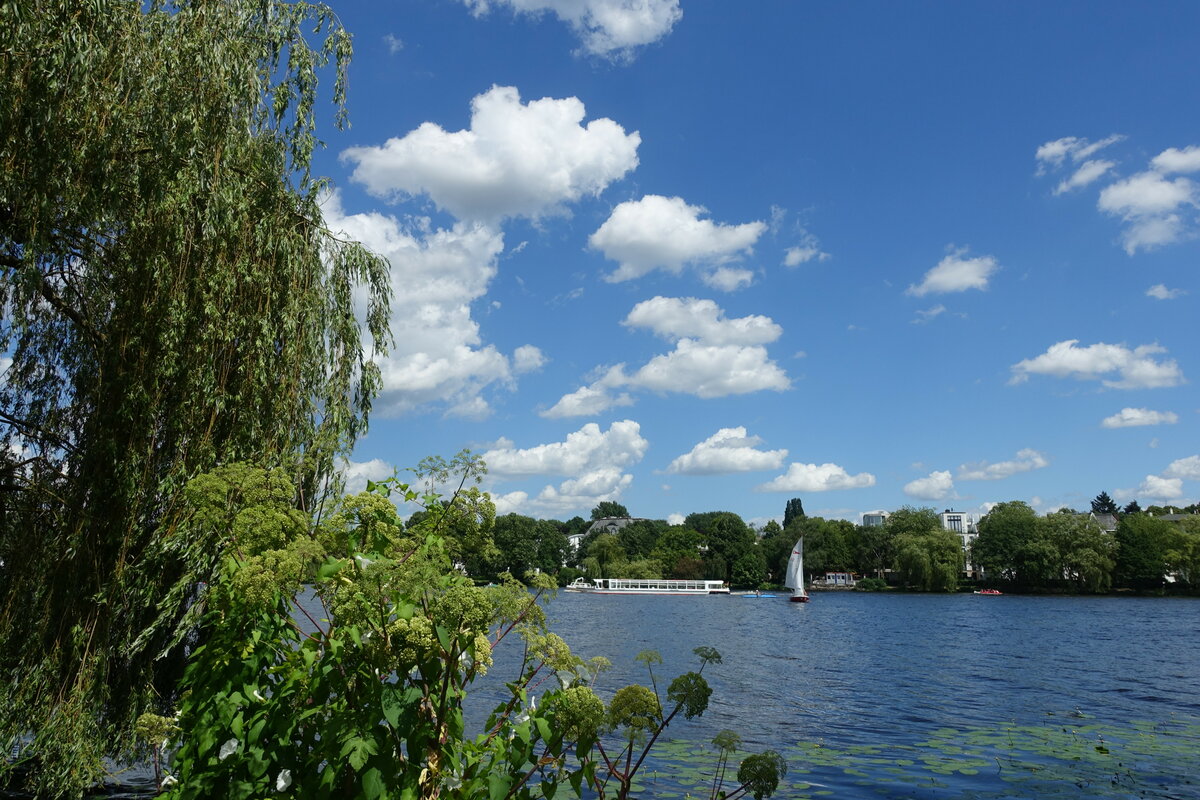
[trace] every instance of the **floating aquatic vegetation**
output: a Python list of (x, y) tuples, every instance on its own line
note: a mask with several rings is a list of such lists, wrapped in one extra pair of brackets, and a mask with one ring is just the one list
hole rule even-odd
[[(848, 744), (806, 741), (779, 748), (791, 767), (777, 794), (781, 797), (810, 798), (868, 794), (922, 798), (969, 798), (973, 800), (997, 800), (1015, 795), (1044, 798), (1076, 798), (1085, 793), (1090, 798), (1200, 798), (1200, 719), (1176, 714), (1157, 721), (1139, 720), (1120, 725), (1099, 723), (1077, 713), (1048, 714), (1043, 724), (1000, 723), (992, 727), (938, 728), (913, 743)], [(676, 740), (659, 744), (653, 777), (647, 782), (654, 798), (706, 797), (711, 787), (715, 748), (696, 742)]]

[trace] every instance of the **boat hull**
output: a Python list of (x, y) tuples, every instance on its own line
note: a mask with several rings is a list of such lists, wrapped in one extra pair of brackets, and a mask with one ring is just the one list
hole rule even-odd
[(810, 598), (806, 595), (802, 595), (800, 596), (792, 596), (790, 599), (791, 602), (809, 602)]
[(569, 591), (582, 591), (594, 594), (647, 595), (695, 595), (730, 594), (730, 589), (722, 580), (653, 579), (601, 578), (589, 583), (579, 578), (565, 589)]
[(682, 590), (644, 590), (622, 589), (615, 590), (601, 589), (597, 589), (590, 592), (594, 594), (615, 595), (698, 595), (721, 594), (730, 594), (729, 591)]

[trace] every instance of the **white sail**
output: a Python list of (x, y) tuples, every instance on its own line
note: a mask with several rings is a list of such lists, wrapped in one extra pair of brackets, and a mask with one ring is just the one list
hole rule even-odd
[(803, 565), (803, 540), (801, 536), (794, 546), (788, 562), (785, 578), (785, 587), (791, 589), (798, 594), (805, 594), (804, 588)]

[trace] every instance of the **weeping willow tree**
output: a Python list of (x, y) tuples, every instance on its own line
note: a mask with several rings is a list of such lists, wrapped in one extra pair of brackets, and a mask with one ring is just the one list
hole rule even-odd
[(45, 796), (74, 794), (100, 776), (101, 758), (130, 752), (132, 722), (143, 710), (169, 705), (188, 629), (191, 589), (212, 570), (211, 555), (191, 542), (180, 496), (185, 481), (217, 464), (246, 460), (292, 471), (302, 507), (313, 505), (335, 462), (362, 430), (381, 379), (370, 359), (386, 342), (386, 263), (324, 228), (318, 202), (324, 184), (309, 172), (314, 148), (318, 76), (333, 78), (334, 121), (341, 125), (349, 38), (325, 6), (269, 0), (0, 0), (0, 416), (0, 744), (24, 741), (36, 756), (36, 778)]

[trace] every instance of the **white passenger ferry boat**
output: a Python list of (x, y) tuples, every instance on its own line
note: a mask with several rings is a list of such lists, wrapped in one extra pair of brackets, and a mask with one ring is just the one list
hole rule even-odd
[(690, 595), (729, 594), (730, 590), (727, 584), (719, 580), (640, 579), (614, 578), (603, 578), (592, 581), (585, 578), (578, 578), (565, 588), (568, 591), (587, 592), (601, 594), (683, 594)]

